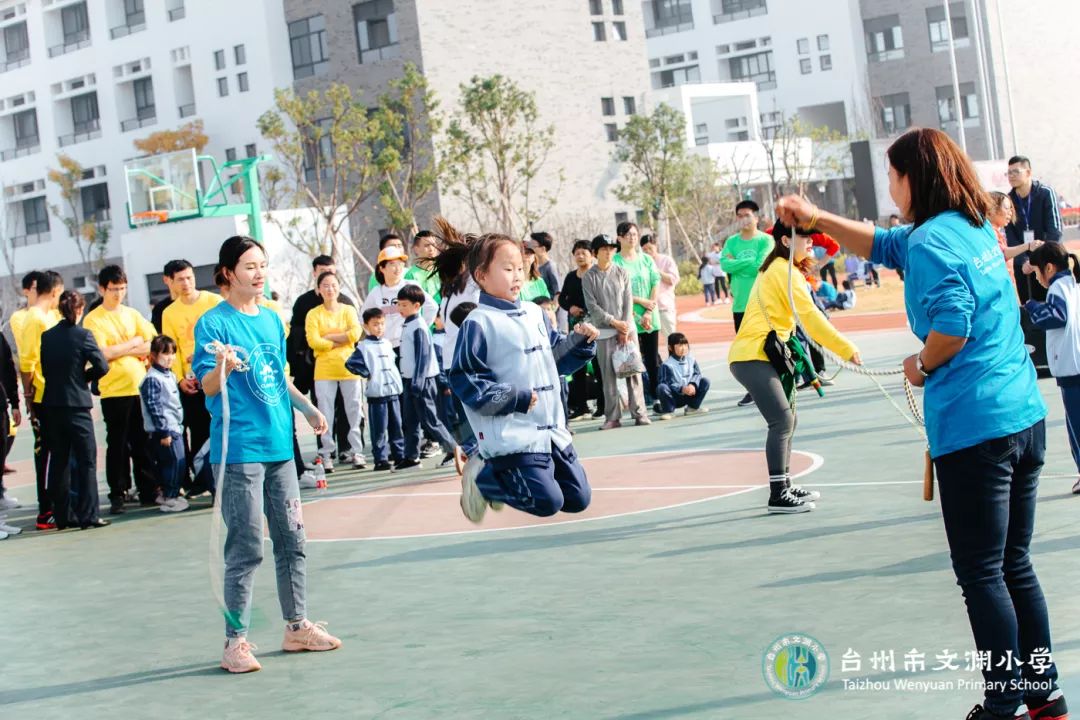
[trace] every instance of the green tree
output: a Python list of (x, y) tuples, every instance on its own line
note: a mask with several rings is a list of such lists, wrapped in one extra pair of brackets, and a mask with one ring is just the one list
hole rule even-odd
[[(466, 202), (479, 229), (499, 229), (515, 237), (522, 237), (554, 207), (563, 179), (562, 169), (543, 175), (549, 154), (554, 145), (554, 125), (543, 125), (535, 96), (501, 74), (485, 78), (475, 77), (461, 87), (460, 107), (449, 123), (444, 158), (448, 192)], [(557, 182), (551, 183), (549, 174), (554, 174)], [(538, 192), (537, 187), (556, 188)]]
[(700, 250), (707, 247), (723, 224), (723, 216), (737, 201), (736, 181), (729, 174), (720, 170), (715, 161), (708, 157), (695, 155), (687, 157), (676, 165), (672, 186), (668, 199), (667, 210), (677, 229), (677, 237), (682, 239), (691, 257), (700, 262)]
[(49, 168), (47, 175), (48, 180), (57, 186), (60, 192), (62, 204), (49, 204), (50, 212), (63, 223), (77, 248), (88, 275), (94, 275), (103, 263), (109, 240), (108, 228), (91, 220), (84, 220), (81, 210), (81, 188), (80, 183), (83, 179), (84, 169), (77, 161), (65, 154), (57, 154), (58, 169)]

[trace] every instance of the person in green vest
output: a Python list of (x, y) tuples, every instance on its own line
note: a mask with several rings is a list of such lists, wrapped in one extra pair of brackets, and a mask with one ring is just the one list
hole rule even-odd
[(660, 329), (660, 317), (657, 300), (661, 277), (653, 258), (641, 251), (639, 228), (634, 222), (624, 221), (617, 226), (617, 237), (620, 248), (613, 262), (625, 269), (630, 281), (638, 342), (647, 377), (642, 379), (646, 406), (652, 405), (656, 398), (656, 386), (660, 362), (658, 344)]
[[(729, 277), (734, 325), (737, 334), (739, 330), (753, 286), (765, 257), (772, 251), (774, 243), (772, 238), (758, 229), (759, 207), (753, 200), (743, 200), (737, 204), (735, 210), (739, 232), (727, 238), (722, 251), (720, 262), (722, 270), (727, 273)], [(754, 404), (748, 392), (738, 403), (741, 408)]]
[(541, 297), (550, 297), (548, 286), (541, 275), (537, 266), (536, 257), (537, 241), (527, 237), (523, 244), (524, 273), (526, 280), (519, 293), (519, 301), (524, 302), (529, 302)]
[(434, 268), (433, 261), (440, 254), (439, 240), (431, 230), (421, 230), (414, 236), (412, 244), (413, 259), (413, 265), (409, 267), (405, 274), (405, 279), (414, 281), (437, 303), (441, 303), (441, 282), (437, 273), (432, 272)]

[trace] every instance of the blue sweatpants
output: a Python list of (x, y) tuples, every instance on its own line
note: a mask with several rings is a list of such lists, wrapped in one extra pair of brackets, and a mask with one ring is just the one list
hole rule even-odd
[(587, 508), (591, 499), (591, 490), (583, 467), (572, 444), (561, 450), (553, 444), (550, 453), (523, 453), (503, 456), (487, 459), (475, 482), (481, 493), (489, 502), (501, 502), (524, 512), (541, 517), (550, 516), (560, 511), (571, 513), (581, 512)]
[(382, 398), (368, 398), (368, 422), (374, 462), (380, 464), (387, 463), (391, 457), (396, 462), (405, 459), (405, 444), (402, 429), (399, 395)]
[[(1080, 384), (1069, 383), (1060, 386), (1063, 401), (1066, 413), (1066, 425), (1071, 452), (1078, 471), (1080, 471)], [(1070, 377), (1068, 381), (1080, 381), (1080, 377)]]
[(689, 397), (681, 393), (680, 389), (664, 384), (659, 384), (657, 388), (658, 400), (660, 404), (661, 413), (671, 413), (677, 408), (688, 406), (693, 409), (699, 409), (703, 403), (710, 387), (710, 383), (707, 378), (702, 377), (697, 384), (697, 392), (695, 396)]
[(404, 381), (404, 392), (402, 397), (404, 405), (404, 430), (405, 438), (404, 447), (406, 460), (419, 459), (419, 448), (423, 433), (441, 444), (444, 453), (452, 453), (455, 446), (454, 440), (439, 419), (436, 407), (437, 394), (435, 377), (430, 377), (419, 383), (414, 383), (408, 380)]
[(161, 446), (160, 439), (154, 438), (150, 439), (157, 477), (162, 487), (163, 496), (167, 499), (178, 498), (182, 482), (187, 470), (183, 436), (179, 433), (172, 433), (170, 446)]

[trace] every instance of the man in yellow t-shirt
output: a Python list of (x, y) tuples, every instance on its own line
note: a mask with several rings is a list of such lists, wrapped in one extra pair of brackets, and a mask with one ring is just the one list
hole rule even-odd
[[(222, 301), (221, 295), (198, 290), (193, 266), (185, 260), (174, 261), (183, 264), (183, 269), (176, 270), (172, 277), (172, 288), (176, 293), (176, 298), (162, 313), (162, 334), (170, 337), (176, 342), (178, 349), (172, 369), (177, 378), (184, 412), (184, 425), (187, 435), (187, 451), (188, 467), (190, 472), (194, 456), (209, 438), (210, 416), (205, 404), (205, 396), (197, 379), (190, 369), (195, 350), (194, 328), (197, 322), (204, 314)], [(189, 488), (189, 495), (204, 491), (209, 488)]]
[(142, 416), (139, 389), (146, 372), (145, 358), (149, 353), (150, 341), (157, 335), (154, 327), (136, 310), (123, 304), (128, 289), (125, 271), (119, 265), (108, 265), (99, 272), (98, 283), (103, 302), (84, 317), (83, 326), (92, 333), (109, 365), (109, 371), (98, 383), (103, 418), (106, 426), (106, 473), (112, 514), (123, 513), (125, 496), (131, 485), (133, 468), (140, 502), (144, 506), (154, 505), (157, 493), (157, 484)]
[(28, 273), (22, 278), (22, 292), (27, 304), (22, 308), (13, 312), (10, 316), (8, 322), (11, 332), (16, 344), (16, 352), (21, 339), (21, 334), (29, 309), (37, 302), (37, 279), (42, 273), (36, 270)]
[(46, 473), (48, 453), (41, 427), (41, 404), (44, 392), (44, 380), (41, 367), (41, 335), (56, 324), (60, 319), (57, 309), (60, 296), (64, 290), (63, 278), (55, 271), (45, 271), (36, 278), (36, 296), (34, 305), (30, 307), (22, 324), (20, 339), (17, 344), (20, 350), (19, 367), (34, 438), (34, 457), (38, 502), (37, 530), (55, 529), (55, 521), (52, 515), (52, 505), (46, 485)]

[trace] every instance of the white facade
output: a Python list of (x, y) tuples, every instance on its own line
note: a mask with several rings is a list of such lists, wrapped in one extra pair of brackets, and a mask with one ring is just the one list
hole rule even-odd
[[(22, 274), (31, 269), (52, 268), (68, 275), (81, 259), (61, 220), (48, 213), (49, 231), (40, 233), (41, 222), (27, 224), (27, 210), (33, 219), (36, 209), (23, 201), (44, 196), (47, 204), (60, 204), (59, 190), (45, 180), (49, 169), (57, 167), (57, 153), (68, 154), (92, 174), (82, 185), (107, 184), (108, 209), (95, 217), (110, 224), (111, 238), (105, 257), (129, 260), (143, 253), (166, 258), (185, 257), (197, 266), (214, 261), (221, 236), (206, 244), (185, 234), (217, 226), (200, 222), (176, 224), (180, 241), (168, 249), (128, 247), (123, 161), (139, 155), (132, 141), (201, 118), (210, 142), (203, 152), (222, 160), (234, 152), (239, 157), (265, 150), (256, 127), (257, 117), (272, 106), (274, 89), (292, 84), (282, 0), (155, 0), (128, 6), (144, 6), (144, 12), (125, 16), (125, 0), (3, 0), (0, 5), (0, 104), (0, 183), (4, 188), (3, 237), (16, 240), (12, 255), (0, 269), (0, 276)], [(36, 112), (37, 141), (24, 135), (16, 139), (16, 114), (28, 110)], [(2, 32), (25, 22), (26, 51), (20, 49), (19, 31)], [(85, 96), (92, 92), (96, 99), (96, 119)], [(132, 302), (140, 307), (146, 298), (135, 297), (134, 281)], [(202, 256), (211, 246), (215, 257)], [(29, 129), (24, 115), (19, 128)], [(151, 237), (134, 232), (131, 238)]]
[(703, 143), (747, 140), (750, 135), (749, 126), (756, 122), (767, 128), (796, 113), (807, 121), (852, 135), (870, 129), (865, 50), (858, 4), (847, 0), (822, 0), (809, 5), (803, 0), (678, 0), (672, 1), (644, 0), (644, 9), (652, 89), (657, 90), (674, 84), (754, 82), (758, 88), (759, 118), (736, 116), (724, 118), (725, 125), (697, 138)]

